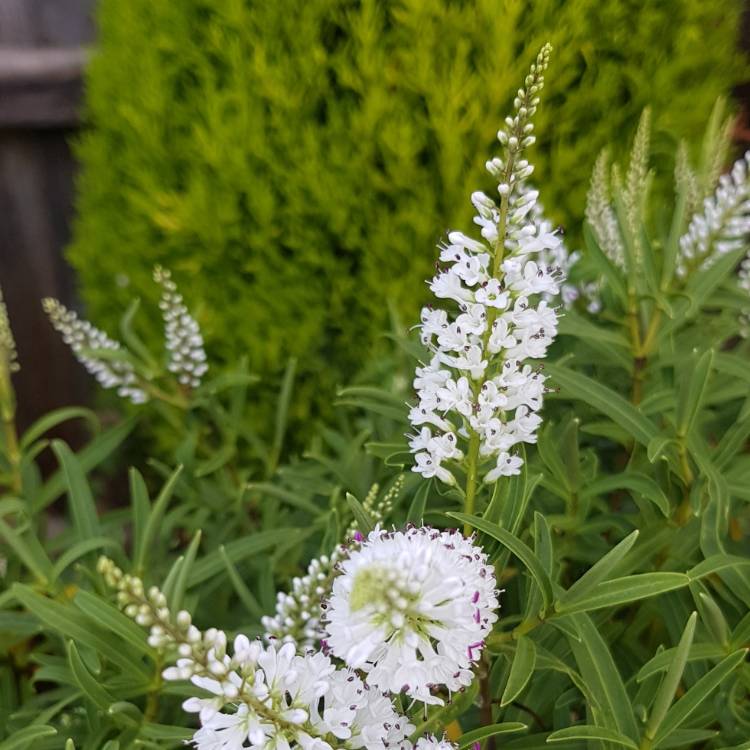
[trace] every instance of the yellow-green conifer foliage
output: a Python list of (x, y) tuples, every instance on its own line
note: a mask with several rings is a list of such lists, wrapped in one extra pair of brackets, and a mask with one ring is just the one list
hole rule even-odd
[(270, 379), (293, 354), (300, 359), (293, 414), (317, 414), (337, 383), (347, 382), (371, 353), (388, 323), (387, 298), (411, 321), (428, 295), (424, 280), (432, 275), (438, 227), (463, 226), (472, 213), (466, 195), (487, 180), (481, 155), (488, 153), (527, 61), (546, 39), (553, 43), (555, 60), (539, 115), (535, 182), (543, 184), (547, 213), (575, 231), (595, 157), (604, 144), (625, 145), (644, 106), (652, 103), (655, 128), (697, 138), (714, 99), (744, 75), (735, 37), (741, 1), (672, 0), (661, 3), (644, 0), (285, 0), (178, 0), (101, 0), (99, 48), (88, 73), (87, 131), (80, 143), (79, 217), (69, 256), (78, 271), (90, 319), (113, 332), (131, 295), (152, 296), (151, 270), (156, 262), (170, 267), (199, 318), (212, 358), (247, 353), (254, 370)]

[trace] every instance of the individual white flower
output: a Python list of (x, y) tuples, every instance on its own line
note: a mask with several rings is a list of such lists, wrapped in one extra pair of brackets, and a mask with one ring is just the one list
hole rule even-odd
[(506, 452), (502, 452), (497, 455), (497, 460), (496, 467), (489, 472), (486, 477), (486, 481), (490, 482), (495, 481), (502, 476), (510, 476), (519, 474), (523, 462), (521, 458), (517, 456), (512, 456)]
[(373, 530), (362, 545), (350, 551), (340, 564), (341, 574), (335, 578), (331, 597), (326, 608), (327, 647), (350, 667), (365, 671), (367, 684), (382, 691), (401, 692), (427, 703), (443, 703), (442, 698), (432, 694), (431, 689), (442, 687), (454, 692), (472, 682), (472, 665), (479, 659), (486, 637), (497, 618), (498, 601), (493, 567), (488, 564), (487, 555), (469, 539), (453, 531), (441, 531), (428, 527), (411, 527), (404, 531)]

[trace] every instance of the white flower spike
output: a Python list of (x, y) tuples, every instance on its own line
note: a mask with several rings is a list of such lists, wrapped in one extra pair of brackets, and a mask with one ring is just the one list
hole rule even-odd
[[(450, 232), (439, 257), (444, 265), (429, 284), (436, 297), (454, 302), (458, 308), (457, 314), (428, 307), (421, 312), (421, 341), (433, 352), (430, 363), (417, 368), (414, 383), (418, 401), (408, 416), (418, 433), (409, 437), (415, 463), (413, 470), (425, 477), (436, 477), (447, 484), (456, 484), (450, 464), (465, 460), (471, 467), (483, 462), (485, 482), (494, 482), (498, 477), (519, 473), (524, 460), (513, 450), (521, 443), (535, 443), (546, 379), (539, 369), (528, 366), (527, 361), (544, 357), (557, 332), (557, 312), (547, 301), (560, 294), (565, 271), (576, 259), (566, 253), (559, 235), (544, 218), (537, 204), (538, 192), (529, 188), (525, 181), (534, 169), (523, 156), (524, 150), (534, 142), (532, 118), (539, 102), (550, 51), (548, 44), (540, 52), (514, 102), (514, 114), (506, 119), (506, 128), (497, 133), (505, 154), (486, 163), (488, 172), (497, 182), (498, 201), (478, 191), (471, 196), (482, 241), (457, 232)], [(573, 287), (562, 290), (571, 302), (578, 293)]]

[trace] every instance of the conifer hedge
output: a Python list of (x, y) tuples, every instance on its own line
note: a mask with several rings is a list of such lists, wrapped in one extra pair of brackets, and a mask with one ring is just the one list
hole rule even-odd
[(377, 347), (389, 321), (384, 298), (408, 320), (414, 320), (434, 263), (435, 227), (464, 225), (472, 209), (465, 196), (484, 179), (481, 155), (491, 151), (495, 133), (529, 57), (549, 38), (557, 61), (549, 76), (550, 97), (539, 114), (535, 180), (544, 183), (546, 200), (575, 239), (591, 167), (601, 147), (610, 142), (624, 150), (644, 105), (653, 104), (656, 132), (697, 139), (713, 100), (745, 75), (735, 39), (741, 0), (706, 3), (702, 0), (538, 0), (533, 3), (508, 0), (286, 0), (266, 3), (259, 0), (100, 0), (99, 46), (88, 73), (86, 115), (89, 126), (79, 143), (78, 217), (69, 257), (77, 270), (89, 318), (112, 332), (132, 295), (152, 296), (151, 270), (156, 262), (168, 266), (197, 310), (212, 358), (230, 358), (245, 351), (253, 369), (271, 383), (291, 355), (298, 358), (300, 372), (292, 412), (298, 417), (319, 414), (336, 384), (349, 381)]

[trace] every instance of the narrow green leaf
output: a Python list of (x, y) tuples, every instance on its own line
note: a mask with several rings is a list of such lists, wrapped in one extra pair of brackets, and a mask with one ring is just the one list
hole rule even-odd
[(522, 692), (534, 671), (536, 659), (536, 649), (533, 640), (527, 636), (521, 636), (516, 643), (516, 649), (507, 683), (501, 699), (501, 708), (513, 702)]
[(704, 400), (713, 361), (713, 350), (709, 349), (700, 356), (695, 362), (691, 363), (688, 376), (682, 378), (682, 385), (679, 391), (676, 412), (676, 422), (677, 434), (683, 438), (689, 435), (693, 427), (697, 415), (700, 410)]
[[(101, 433), (76, 454), (77, 460), (84, 474), (90, 471), (106, 459), (110, 454), (116, 450), (132, 431), (137, 423), (137, 416), (125, 420), (109, 430)], [(39, 512), (53, 502), (65, 491), (66, 483), (62, 470), (59, 470), (44, 484), (38, 494), (34, 496), (32, 503), (33, 512)]]
[(357, 524), (359, 531), (366, 536), (373, 530), (374, 526), (371, 519), (358, 499), (352, 495), (353, 494), (346, 492), (346, 500)]
[(587, 690), (591, 693), (596, 701), (592, 706), (592, 718), (595, 724), (618, 732), (634, 739), (639, 736), (639, 730), (627, 692), (607, 644), (589, 616), (585, 614), (572, 614), (569, 619), (578, 631), (579, 639), (569, 639), (568, 642), (575, 658)]
[[(642, 666), (636, 676), (636, 681), (639, 683), (662, 671), (666, 671), (674, 660), (676, 652), (676, 647), (661, 651), (662, 652), (658, 653)], [(723, 648), (715, 644), (695, 643), (691, 645), (686, 662), (712, 660), (724, 657), (725, 652)]]
[(559, 386), (564, 394), (571, 398), (583, 401), (607, 416), (626, 431), (636, 440), (646, 446), (658, 433), (657, 426), (628, 401), (611, 389), (588, 377), (557, 364), (547, 363), (544, 370), (550, 375), (550, 382)]
[(645, 729), (645, 736), (652, 741), (657, 735), (673, 700), (681, 679), (693, 640), (697, 617), (697, 612), (693, 612), (689, 618), (678, 645), (675, 650), (674, 656), (665, 676), (657, 692), (647, 725)]
[(187, 729), (183, 727), (160, 724), (146, 723), (141, 728), (140, 736), (144, 738), (160, 742), (178, 742), (183, 743), (191, 739), (195, 730)]
[(423, 522), (428, 495), (434, 490), (434, 479), (431, 478), (420, 483), (415, 493), (407, 513), (407, 521), (420, 526)]
[(184, 466), (180, 465), (173, 472), (167, 480), (152, 507), (145, 525), (142, 537), (143, 541), (139, 549), (139, 553), (135, 560), (135, 570), (138, 575), (143, 574), (150, 551), (155, 542), (165, 512), (181, 474)]
[(298, 492), (291, 491), (269, 482), (267, 483), (259, 482), (261, 483), (248, 483), (245, 488), (251, 492), (259, 492), (261, 496), (266, 495), (279, 499), (292, 507), (296, 507), (317, 516), (321, 513), (321, 508)]
[(69, 501), (69, 507), (77, 535), (79, 540), (85, 540), (101, 534), (95, 502), (84, 472), (79, 461), (66, 444), (59, 440), (53, 440), (51, 445), (65, 476)]
[(98, 418), (92, 410), (81, 407), (64, 407), (50, 412), (34, 422), (23, 434), (19, 442), (19, 447), (23, 453), (38, 439), (50, 430), (64, 422), (79, 418), (89, 422), (94, 432), (99, 431), (100, 427)]
[(587, 257), (593, 261), (600, 273), (606, 280), (609, 286), (624, 306), (627, 301), (627, 294), (622, 273), (612, 262), (600, 248), (591, 227), (588, 222), (584, 222), (583, 231)]
[(121, 549), (119, 542), (109, 537), (101, 536), (97, 536), (92, 538), (81, 540), (68, 549), (55, 561), (50, 582), (53, 583), (60, 577), (67, 568), (79, 559), (87, 554), (96, 550), (108, 550), (112, 551)]
[(104, 633), (77, 609), (45, 597), (35, 592), (29, 587), (17, 583), (12, 586), (12, 593), (18, 601), (44, 623), (51, 630), (92, 648), (121, 668), (127, 674), (137, 671), (147, 678), (151, 677), (141, 665), (133, 662), (132, 656), (123, 651), (121, 642), (108, 633)]
[(267, 473), (269, 477), (274, 473), (281, 455), (287, 424), (288, 412), (293, 388), (296, 369), (296, 358), (290, 358), (285, 371), (276, 407), (274, 435), (267, 466)]
[(34, 742), (43, 738), (53, 736), (57, 734), (57, 730), (53, 727), (45, 725), (32, 725), (19, 730), (0, 743), (0, 750), (25, 750)]
[(475, 743), (496, 735), (520, 732), (529, 729), (527, 725), (520, 722), (505, 722), (483, 726), (462, 735), (458, 741), (458, 746), (459, 750), (466, 750), (466, 748), (472, 747)]
[(588, 594), (593, 588), (606, 579), (609, 574), (624, 557), (636, 542), (639, 532), (635, 530), (613, 548), (600, 559), (559, 598), (559, 602), (554, 607), (558, 611), (563, 607)]
[(654, 747), (658, 748), (727, 677), (744, 662), (748, 652), (748, 649), (741, 649), (729, 655), (706, 674), (696, 681), (687, 691), (669, 710), (660, 725), (654, 739)]
[(69, 641), (67, 646), (68, 654), (68, 660), (71, 671), (76, 682), (83, 692), (85, 696), (91, 700), (99, 709), (106, 712), (113, 701), (113, 699), (101, 685), (99, 681), (88, 670), (86, 666), (83, 662), (73, 641)]
[(0, 535), (21, 561), (34, 575), (39, 582), (46, 585), (53, 577), (53, 567), (43, 548), (36, 537), (31, 534), (20, 534), (0, 519)]
[(584, 596), (571, 601), (565, 604), (560, 603), (557, 610), (561, 613), (581, 612), (590, 611), (607, 607), (612, 607), (654, 596), (686, 586), (690, 583), (690, 578), (684, 574), (673, 572), (653, 572), (633, 575), (602, 582), (597, 585)]
[(576, 725), (552, 732), (547, 738), (547, 743), (562, 742), (576, 740), (598, 740), (608, 742), (629, 748), (632, 750), (638, 750), (638, 745), (631, 739), (625, 735), (617, 731), (607, 728), (590, 725)]
[(664, 516), (668, 517), (670, 513), (670, 506), (669, 501), (660, 487), (650, 476), (634, 471), (628, 471), (612, 476), (605, 476), (586, 485), (581, 491), (581, 496), (585, 498), (606, 494), (613, 491), (624, 489), (630, 492), (644, 497), (655, 505)]
[(76, 594), (74, 600), (75, 606), (100, 626), (114, 633), (117, 637), (131, 646), (140, 654), (152, 657), (154, 652), (148, 645), (146, 631), (112, 605), (100, 599), (96, 595), (80, 589)]
[(175, 581), (174, 587), (169, 600), (170, 611), (177, 612), (181, 609), (188, 583), (188, 577), (194, 563), (200, 543), (202, 535), (202, 531), (198, 528), (186, 552)]
[(259, 621), (264, 613), (262, 608), (255, 597), (247, 586), (227, 554), (223, 544), (218, 550), (220, 556), (226, 568), (228, 576), (234, 587), (239, 599), (243, 604), (250, 615)]
[[(285, 545), (293, 545), (298, 544), (301, 535), (299, 529), (283, 528), (257, 532), (249, 536), (235, 540), (225, 545), (224, 553), (234, 564), (270, 549), (277, 549)], [(218, 574), (226, 567), (219, 551), (215, 550), (196, 562), (192, 567), (188, 580), (188, 587), (196, 586)]]
[(448, 516), (473, 527), (494, 538), (506, 547), (524, 563), (539, 587), (542, 594), (545, 609), (549, 608), (552, 602), (552, 584), (541, 562), (528, 546), (506, 530), (479, 517), (456, 512), (448, 512)]
[(132, 560), (137, 560), (141, 557), (146, 527), (149, 515), (151, 511), (151, 505), (146, 484), (141, 473), (132, 466), (129, 471), (129, 484), (131, 503), (133, 541), (132, 546)]
[(691, 580), (698, 580), (724, 570), (737, 568), (750, 565), (750, 558), (736, 556), (719, 553), (711, 556), (702, 561), (686, 572), (688, 576)]

